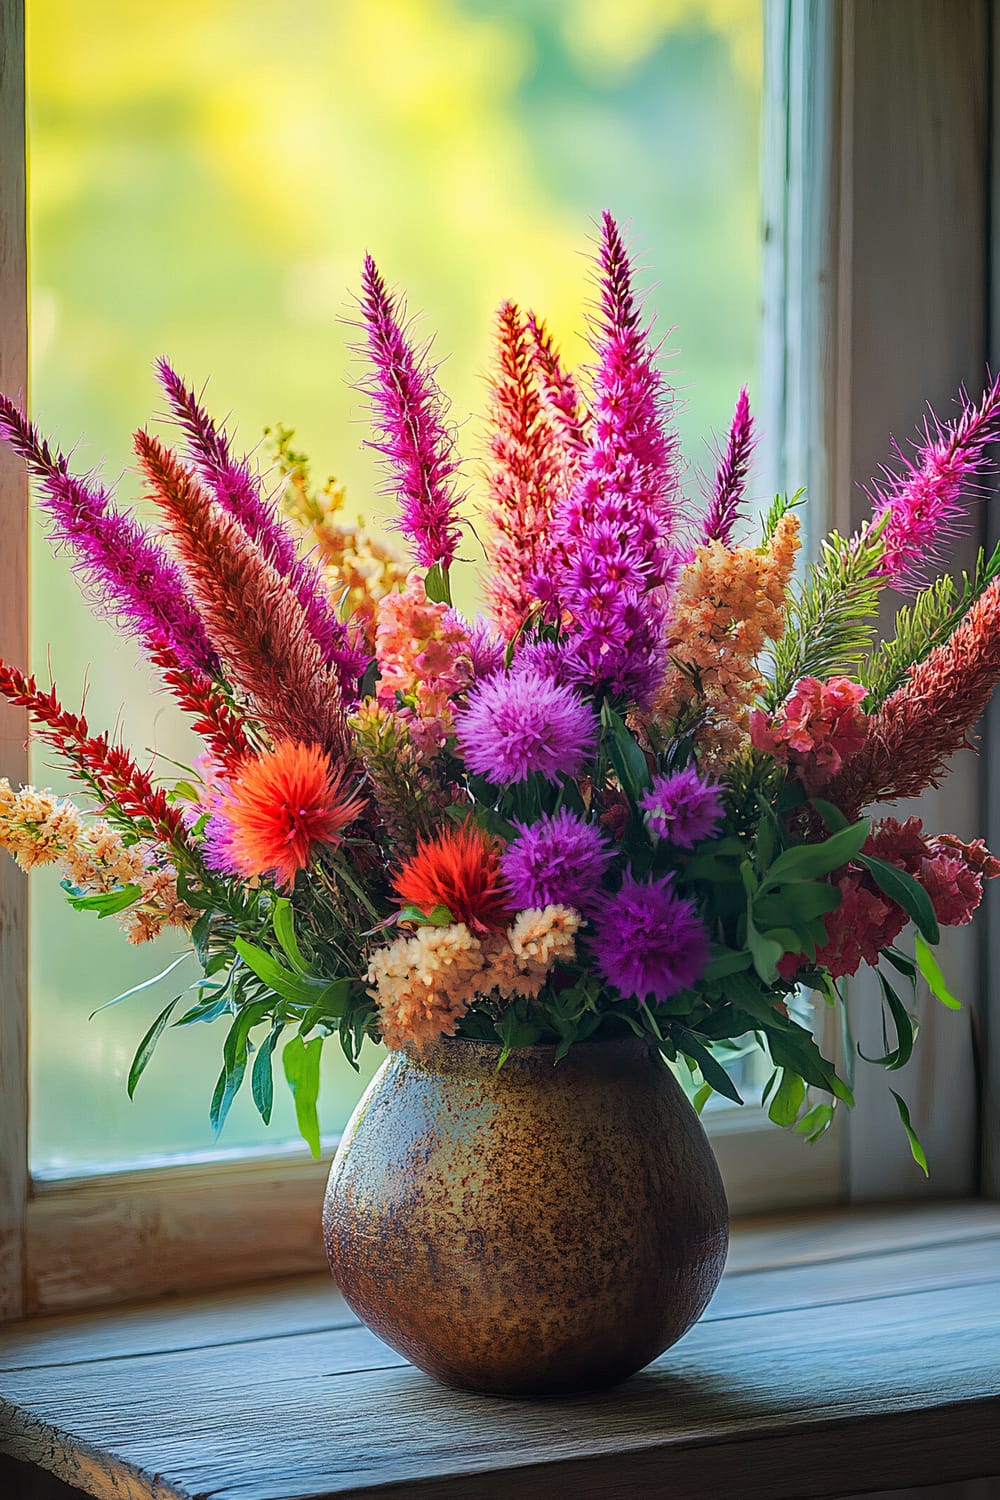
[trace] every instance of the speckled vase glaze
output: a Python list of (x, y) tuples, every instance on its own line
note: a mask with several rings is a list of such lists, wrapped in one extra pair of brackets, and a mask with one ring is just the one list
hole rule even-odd
[(728, 1244), (728, 1208), (718, 1167), (699, 1119), (654, 1048), (637, 1038), (579, 1043), (555, 1066), (553, 1046), (536, 1046), (513, 1052), (499, 1070), (496, 1044), (445, 1038), (421, 1059), (394, 1052), (382, 1066), (354, 1113), (332, 1167), (324, 1207), (325, 1244), (333, 1274), (349, 1305), (376, 1334), (420, 1368), (451, 1386), (507, 1395), (539, 1396), (601, 1388), (626, 1379), (678, 1340), (704, 1310), (721, 1277)]

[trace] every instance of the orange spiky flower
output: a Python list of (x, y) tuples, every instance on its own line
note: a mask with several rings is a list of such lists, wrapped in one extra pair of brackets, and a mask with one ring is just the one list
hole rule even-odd
[(416, 907), (428, 916), (439, 905), (447, 908), (455, 923), (465, 923), (472, 932), (481, 933), (503, 927), (510, 914), (510, 898), (504, 884), (500, 866), (500, 843), (469, 819), (459, 828), (446, 827), (434, 837), (419, 842), (416, 853), (404, 863), (394, 882), (394, 889), (401, 902)]
[(272, 873), (280, 885), (290, 885), (298, 872), (307, 866), (319, 846), (339, 844), (342, 831), (364, 811), (365, 798), (345, 787), (345, 767), (335, 771), (328, 754), (318, 747), (287, 740), (278, 742), (272, 750), (244, 763), (226, 790), (206, 829), (206, 858), (212, 867), (249, 877)]

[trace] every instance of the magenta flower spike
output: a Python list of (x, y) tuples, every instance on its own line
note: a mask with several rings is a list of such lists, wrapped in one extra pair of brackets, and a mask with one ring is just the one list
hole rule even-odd
[(727, 547), (732, 544), (733, 532), (745, 491), (747, 475), (752, 454), (756, 441), (746, 386), (740, 390), (730, 428), (726, 447), (717, 468), (712, 497), (703, 530), (703, 541), (717, 540)]
[(680, 511), (678, 439), (665, 423), (672, 399), (660, 373), (632, 284), (632, 267), (612, 215), (604, 213), (600, 251), (601, 298), (596, 367), (593, 378), (593, 423), (590, 441), (568, 499), (559, 506), (554, 526), (568, 562), (558, 585), (561, 602), (571, 617), (570, 640), (580, 683), (603, 687), (641, 705), (648, 704), (662, 675), (665, 593), (676, 571), (675, 531)]
[(389, 490), (397, 496), (401, 514), (397, 526), (412, 543), (418, 563), (428, 569), (437, 565), (446, 573), (454, 558), (461, 533), (459, 511), (462, 496), (457, 493), (454, 479), (459, 469), (453, 438), (445, 419), (446, 403), (427, 360), (427, 350), (416, 351), (403, 330), (405, 311), (399, 299), (392, 297), (370, 254), (364, 261), (361, 303), (373, 371), (363, 387), (370, 398), (377, 437), (369, 445), (382, 455), (391, 478)]
[(135, 636), (148, 651), (166, 642), (181, 666), (214, 674), (220, 665), (193, 602), (183, 572), (162, 547), (138, 523), (115, 508), (111, 494), (103, 486), (73, 477), (63, 453), (53, 449), (11, 400), (0, 393), (0, 435), (23, 460), (42, 489), (41, 504), (47, 514), (53, 541), (71, 548), (77, 558), (74, 565), (85, 595), (96, 610), (115, 619), (122, 631)]
[(246, 457), (234, 459), (226, 431), (217, 426), (194, 394), (164, 357), (156, 361), (157, 376), (167, 396), (173, 418), (186, 436), (188, 456), (220, 507), (238, 521), (266, 559), (289, 582), (301, 606), (307, 624), (327, 663), (335, 668), (346, 704), (356, 702), (358, 680), (367, 665), (367, 657), (352, 646), (347, 632), (325, 590), (319, 573), (310, 560), (298, 557), (293, 539), (282, 523), (274, 507), (262, 496), (259, 479), (252, 471)]
[(969, 500), (976, 490), (975, 479), (987, 466), (985, 450), (1000, 432), (1000, 375), (975, 405), (963, 389), (958, 393), (962, 411), (956, 420), (944, 424), (932, 414), (925, 424), (913, 461), (907, 458), (898, 444), (893, 447), (902, 472), (885, 467), (881, 478), (868, 487), (875, 522), (887, 517), (882, 535), (886, 546), (880, 568), (890, 585), (903, 589), (917, 588), (939, 564), (947, 544), (969, 524)]

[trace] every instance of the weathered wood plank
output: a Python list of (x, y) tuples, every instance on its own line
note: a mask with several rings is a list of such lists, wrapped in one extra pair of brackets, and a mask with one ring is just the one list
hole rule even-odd
[[(371, 1493), (384, 1485), (406, 1493), (461, 1494), (460, 1478), (476, 1477), (464, 1494), (502, 1494), (498, 1472), (521, 1494), (539, 1494), (554, 1482), (578, 1494), (615, 1494), (590, 1485), (613, 1468), (620, 1484), (671, 1483), (671, 1493), (687, 1494), (693, 1468), (702, 1493), (807, 1497), (848, 1492), (871, 1475), (879, 1486), (1000, 1473), (1000, 1279), (974, 1286), (911, 1292), (800, 1312), (762, 1312), (705, 1320), (650, 1370), (608, 1395), (537, 1405), (447, 1393), (406, 1365), (360, 1327), (214, 1348), (5, 1373), (0, 1448), (44, 1465), (97, 1496), (212, 1495), (218, 1500), (271, 1500)], [(752, 1451), (768, 1478), (769, 1489), (732, 1488)], [(815, 1458), (824, 1448), (848, 1464), (826, 1474)], [(776, 1297), (792, 1273), (773, 1271)], [(942, 1274), (956, 1252), (938, 1252)], [(733, 1459), (733, 1445), (749, 1448), (745, 1459)]]
[[(4, 854), (0, 863), (0, 1320), (21, 1315), (24, 1310), (24, 1222), (28, 1188), (27, 1133), (27, 891), (24, 876)], [(27, 288), (25, 160), (24, 0), (0, 0), (0, 390), (16, 397), (27, 393)], [(5, 450), (0, 451), (0, 522), (4, 541), (0, 557), (0, 655), (20, 664), (27, 660), (27, 483), (23, 465)], [(17, 785), (27, 780), (26, 716), (4, 704), (0, 706), (0, 773)]]

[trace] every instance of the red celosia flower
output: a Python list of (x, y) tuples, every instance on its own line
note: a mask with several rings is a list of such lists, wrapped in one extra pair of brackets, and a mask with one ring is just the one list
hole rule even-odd
[(343, 829), (361, 814), (365, 799), (345, 790), (343, 769), (335, 772), (328, 755), (316, 746), (281, 740), (273, 749), (245, 763), (232, 780), (217, 815), (227, 827), (219, 844), (224, 845), (226, 861), (234, 872), (248, 877), (273, 872), (279, 883), (290, 884), (299, 870), (305, 868), (317, 847), (337, 843)]
[(433, 837), (419, 842), (416, 853), (404, 864), (394, 882), (394, 888), (401, 902), (418, 908), (427, 916), (438, 906), (446, 907), (456, 922), (463, 922), (475, 933), (503, 927), (510, 913), (510, 900), (502, 878), (499, 843), (473, 822), (468, 821), (460, 827), (444, 829)]

